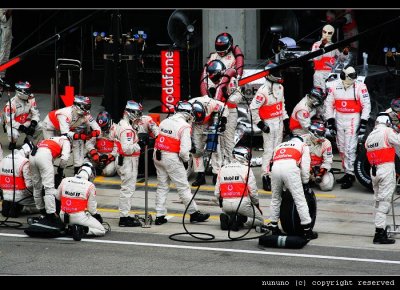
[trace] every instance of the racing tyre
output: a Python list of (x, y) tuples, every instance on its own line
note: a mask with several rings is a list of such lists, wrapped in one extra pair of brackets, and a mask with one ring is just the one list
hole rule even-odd
[[(291, 194), (288, 190), (282, 192), (282, 201), (280, 211), (280, 220), (282, 228), (288, 235), (303, 235), (303, 230), (301, 226), (300, 219), (297, 209)], [(309, 192), (305, 194), (306, 200), (308, 205), (311, 218), (311, 230), (314, 227), (316, 219), (317, 207), (317, 203), (314, 191), (311, 188)]]

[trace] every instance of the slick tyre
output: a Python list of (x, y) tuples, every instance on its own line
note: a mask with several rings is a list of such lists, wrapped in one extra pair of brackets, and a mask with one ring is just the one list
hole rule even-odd
[[(300, 219), (295, 203), (290, 192), (286, 190), (282, 194), (282, 201), (280, 211), (280, 220), (282, 228), (288, 235), (303, 235), (303, 230), (301, 226)], [(317, 203), (316, 199), (315, 194), (312, 189), (309, 193), (305, 195), (306, 199), (308, 205), (311, 218), (311, 229), (313, 229), (316, 219), (317, 207)]]
[[(354, 169), (355, 175), (359, 183), (363, 185), (366, 188), (373, 192), (371, 176), (370, 175), (370, 165), (366, 155), (366, 150), (364, 147), (357, 156), (355, 162), (355, 167)], [(395, 161), (396, 175), (399, 176), (400, 174), (400, 160), (398, 156), (396, 156)]]

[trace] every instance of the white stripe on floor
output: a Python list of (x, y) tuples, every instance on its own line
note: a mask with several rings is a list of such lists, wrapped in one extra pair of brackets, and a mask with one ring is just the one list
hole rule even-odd
[[(334, 260), (351, 261), (364, 262), (375, 263), (392, 264), (396, 264), (400, 265), (400, 261), (392, 260), (365, 259), (361, 258), (346, 257), (342, 257), (319, 255), (303, 254), (285, 253), (279, 252), (257, 251), (250, 250), (232, 249), (221, 248), (205, 247), (188, 246), (178, 245), (158, 244), (152, 243), (145, 243), (125, 241), (102, 240), (94, 239), (83, 239), (80, 241), (84, 242), (106, 244), (114, 244), (127, 245), (142, 246), (164, 248), (186, 249), (191, 250), (209, 251), (220, 252), (225, 252), (240, 253), (261, 255), (282, 256), (292, 257), (309, 258), (319, 259)], [(0, 233), (0, 236), (17, 237), (25, 238), (29, 236), (26, 235), (16, 234), (12, 234)], [(58, 240), (72, 240), (72, 238), (55, 238)]]

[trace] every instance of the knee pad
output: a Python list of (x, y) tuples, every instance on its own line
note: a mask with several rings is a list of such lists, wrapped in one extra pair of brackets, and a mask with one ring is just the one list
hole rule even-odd
[(2, 215), (5, 217), (10, 217), (15, 218), (19, 217), (20, 214), (23, 207), (23, 206), (17, 203), (14, 203), (10, 201), (6, 201), (4, 200), (2, 204)]

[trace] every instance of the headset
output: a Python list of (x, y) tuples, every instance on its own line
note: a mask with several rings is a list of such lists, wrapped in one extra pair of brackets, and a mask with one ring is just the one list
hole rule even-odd
[[(346, 79), (346, 75), (344, 71), (346, 69), (352, 65), (347, 65), (340, 73), (340, 78), (341, 80), (345, 80)], [(357, 76), (357, 72), (355, 72), (355, 79), (356, 79), (358, 75)]]

